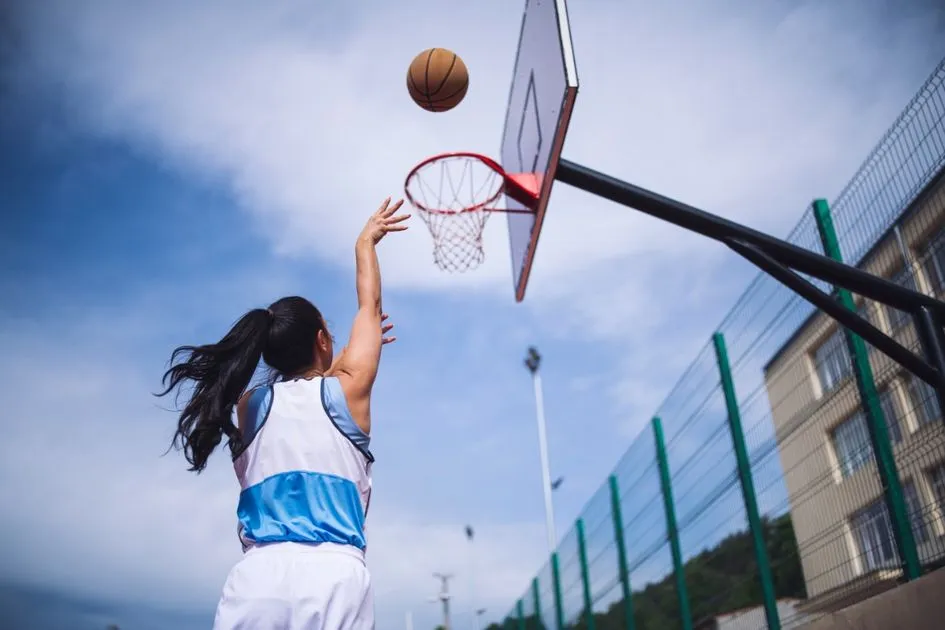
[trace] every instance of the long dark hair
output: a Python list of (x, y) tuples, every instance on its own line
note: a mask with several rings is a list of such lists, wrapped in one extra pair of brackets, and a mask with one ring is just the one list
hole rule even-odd
[(231, 418), (233, 409), (251, 381), (261, 358), (277, 374), (293, 376), (308, 370), (315, 362), (315, 345), (318, 332), (325, 329), (324, 319), (318, 309), (306, 299), (295, 296), (280, 299), (265, 309), (253, 309), (240, 318), (218, 343), (198, 346), (180, 346), (173, 351), (169, 367), (162, 379), (163, 391), (157, 396), (164, 396), (187, 380), (194, 383), (190, 398), (181, 412), (172, 445), (183, 451), (192, 471), (200, 472), (205, 468), (208, 459), (225, 434), (232, 454), (238, 452), (242, 445), (239, 433)]

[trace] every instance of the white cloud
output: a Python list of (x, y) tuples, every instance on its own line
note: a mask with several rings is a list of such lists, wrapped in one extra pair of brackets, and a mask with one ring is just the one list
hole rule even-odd
[[(441, 150), (468, 149), (494, 153), (498, 145), (520, 16), (518, 3), (492, 1), (448, 7), (433, 1), (365, 7), (357, 16), (326, 11), (301, 2), (127, 4), (105, 0), (91, 3), (62, 3), (38, 16), (41, 72), (71, 90), (82, 118), (100, 132), (129, 139), (177, 167), (227, 184), (280, 251), (350, 266), (349, 243), (367, 213), (387, 194), (397, 194), (411, 164)], [(783, 231), (811, 197), (836, 190), (905, 101), (931, 55), (916, 42), (931, 41), (935, 25), (917, 18), (894, 21), (881, 48), (873, 45), (878, 15), (851, 3), (827, 7), (808, 3), (773, 16), (733, 2), (723, 8), (580, 3), (570, 7), (582, 87), (566, 150), (567, 156), (739, 219)], [(698, 238), (559, 185), (538, 255), (533, 294), (537, 300), (564, 291), (580, 297), (582, 286), (638, 289), (615, 272), (645, 253), (661, 266), (714, 264), (719, 251)], [(411, 233), (390, 241), (385, 254), (388, 285), (433, 288), (487, 286), (508, 292), (506, 238), (502, 217), (489, 223), (487, 264), (473, 274), (452, 277), (433, 270), (425, 227), (417, 220)], [(447, 115), (430, 115), (411, 104), (403, 85), (406, 64), (418, 50), (433, 44), (450, 46), (465, 56), (473, 84), (466, 103)], [(866, 82), (871, 73), (882, 73), (882, 82)]]

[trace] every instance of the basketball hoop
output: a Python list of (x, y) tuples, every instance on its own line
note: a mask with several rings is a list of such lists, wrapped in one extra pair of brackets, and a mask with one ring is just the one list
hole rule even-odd
[(482, 235), (491, 212), (511, 212), (497, 207), (503, 193), (513, 197), (528, 207), (533, 205), (538, 196), (538, 177), (530, 174), (524, 176), (507, 174), (498, 163), (486, 156), (473, 153), (457, 152), (437, 155), (422, 161), (411, 170), (405, 181), (405, 194), (408, 200), (417, 210), (429, 229), (434, 241), (434, 262), (441, 270), (463, 272), (477, 267), (485, 260)]

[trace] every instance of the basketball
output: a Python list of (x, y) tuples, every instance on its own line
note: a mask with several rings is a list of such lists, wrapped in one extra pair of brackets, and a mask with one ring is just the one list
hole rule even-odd
[(442, 48), (430, 48), (417, 55), (410, 64), (407, 75), (407, 85), (410, 96), (423, 109), (433, 112), (442, 112), (452, 109), (462, 101), (466, 94), (469, 82), (467, 69), (462, 59), (452, 51)]

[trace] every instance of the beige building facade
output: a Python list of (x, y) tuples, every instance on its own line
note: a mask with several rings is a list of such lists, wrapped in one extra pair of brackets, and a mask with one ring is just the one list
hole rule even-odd
[[(818, 311), (806, 320), (763, 370), (808, 596), (805, 608), (812, 611), (840, 608), (893, 585), (899, 576), (899, 562), (863, 412), (843, 331), (831, 318)], [(932, 389), (871, 347), (869, 357), (922, 563), (933, 564), (945, 558), (945, 423)], [(945, 297), (945, 176), (941, 175), (865, 257), (861, 268), (939, 298)], [(917, 335), (909, 316), (879, 304), (868, 304), (856, 298), (860, 314), (908, 348), (921, 352)]]

